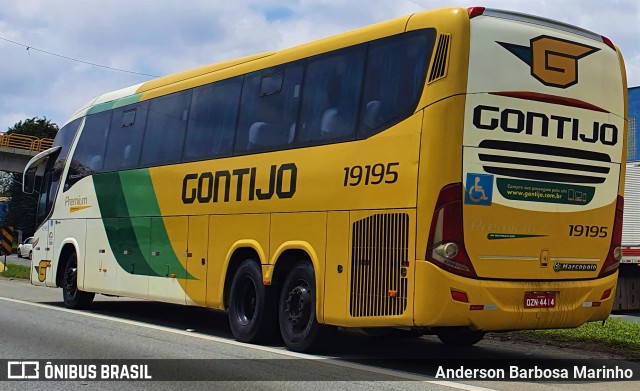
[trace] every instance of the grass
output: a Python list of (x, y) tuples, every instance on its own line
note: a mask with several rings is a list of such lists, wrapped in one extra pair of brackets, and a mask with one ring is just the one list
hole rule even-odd
[(609, 318), (604, 325), (600, 322), (591, 322), (574, 329), (556, 329), (524, 331), (509, 333), (512, 339), (534, 342), (543, 341), (548, 344), (566, 347), (575, 347), (580, 349), (607, 352), (629, 358), (640, 358), (640, 322), (631, 322), (613, 318)]
[(30, 267), (28, 266), (8, 264), (6, 269), (2, 272), (0, 272), (0, 276), (10, 278), (30, 279)]

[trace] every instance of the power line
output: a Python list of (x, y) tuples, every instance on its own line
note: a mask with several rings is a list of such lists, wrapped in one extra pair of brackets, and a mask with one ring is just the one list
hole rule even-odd
[(73, 61), (89, 65), (108, 69), (116, 71), (146, 76), (155, 78), (160, 76), (138, 72), (121, 69), (99, 64), (86, 61), (70, 57), (55, 53), (40, 49), (34, 47), (1, 37), (0, 39), (26, 48), (27, 51), (32, 50), (44, 53), (50, 55)]

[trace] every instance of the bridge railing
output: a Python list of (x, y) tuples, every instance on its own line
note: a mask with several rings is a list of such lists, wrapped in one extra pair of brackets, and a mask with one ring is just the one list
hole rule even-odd
[(43, 138), (39, 138), (34, 136), (12, 133), (10, 134), (0, 134), (0, 147), (5, 147), (21, 149), (37, 152), (43, 151), (51, 147), (53, 143), (53, 139)]

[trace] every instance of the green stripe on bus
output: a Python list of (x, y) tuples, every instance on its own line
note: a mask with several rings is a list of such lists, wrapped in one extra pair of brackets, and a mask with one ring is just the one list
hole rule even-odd
[(142, 93), (135, 94), (125, 97), (111, 101), (95, 105), (89, 108), (87, 112), (87, 115), (93, 114), (109, 110), (135, 103), (139, 102), (142, 95)]
[[(128, 210), (129, 216), (160, 216), (160, 210), (148, 169), (139, 169), (120, 172), (120, 180), (122, 189)], [(160, 275), (175, 274), (175, 278), (196, 279), (188, 273), (176, 255), (173, 249), (162, 218), (157, 217), (151, 219), (151, 225), (149, 235), (155, 239), (152, 248), (153, 253), (160, 254), (152, 258), (150, 254), (144, 254), (153, 270)], [(187, 219), (185, 216), (185, 233), (187, 228)], [(136, 232), (138, 239), (142, 233)]]
[(490, 233), (486, 236), (488, 240), (494, 240), (513, 239), (534, 238), (541, 237), (545, 237), (549, 235), (541, 235), (525, 234), (521, 234), (499, 233)]
[[(148, 258), (139, 245), (139, 241), (130, 219), (120, 180), (120, 176), (116, 173), (97, 174), (93, 178), (99, 206), (109, 244), (118, 264), (128, 273), (142, 275), (161, 276), (150, 267)], [(123, 253), (127, 251), (127, 256)]]
[[(99, 174), (94, 176), (94, 184), (110, 245), (120, 266), (126, 271), (132, 274), (167, 277), (175, 273), (175, 278), (194, 279), (186, 270), (174, 252), (159, 209), (153, 188), (148, 169), (141, 169), (112, 173)], [(149, 245), (154, 237), (153, 246)], [(150, 255), (152, 250), (157, 256)]]

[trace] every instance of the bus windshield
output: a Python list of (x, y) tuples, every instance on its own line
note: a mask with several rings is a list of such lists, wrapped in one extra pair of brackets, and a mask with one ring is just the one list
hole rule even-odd
[(60, 146), (61, 148), (59, 152), (49, 157), (46, 166), (44, 175), (42, 179), (41, 190), (38, 199), (38, 208), (36, 225), (40, 225), (50, 213), (53, 207), (55, 196), (57, 192), (70, 148), (81, 120), (77, 119), (69, 123), (59, 130), (54, 140), (53, 147)]

